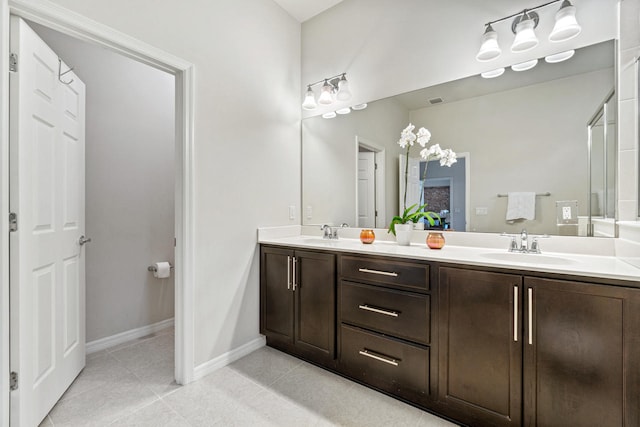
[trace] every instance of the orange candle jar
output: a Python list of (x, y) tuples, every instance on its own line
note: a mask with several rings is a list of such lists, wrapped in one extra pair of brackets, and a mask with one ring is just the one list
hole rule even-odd
[(441, 249), (445, 244), (445, 239), (442, 233), (440, 232), (429, 232), (428, 237), (427, 235), (426, 242), (427, 246), (431, 249)]
[(373, 230), (371, 229), (363, 229), (360, 234), (360, 239), (363, 244), (370, 244), (374, 242), (375, 238), (375, 234)]

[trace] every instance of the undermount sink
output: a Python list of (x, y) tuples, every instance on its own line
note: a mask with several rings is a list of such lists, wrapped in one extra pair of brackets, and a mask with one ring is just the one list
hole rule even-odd
[(530, 264), (564, 265), (576, 264), (576, 261), (562, 257), (536, 254), (505, 252), (494, 252), (492, 253), (484, 253), (479, 255), (485, 258), (501, 261), (525, 263)]
[(300, 240), (302, 243), (313, 244), (330, 244), (338, 242), (338, 239), (324, 239), (320, 237), (311, 237), (307, 238), (303, 238)]

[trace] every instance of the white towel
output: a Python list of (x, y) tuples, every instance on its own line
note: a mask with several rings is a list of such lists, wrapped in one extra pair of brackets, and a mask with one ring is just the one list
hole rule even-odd
[(536, 192), (508, 192), (508, 203), (506, 216), (506, 220), (509, 221), (520, 219), (532, 220), (535, 219), (535, 204)]

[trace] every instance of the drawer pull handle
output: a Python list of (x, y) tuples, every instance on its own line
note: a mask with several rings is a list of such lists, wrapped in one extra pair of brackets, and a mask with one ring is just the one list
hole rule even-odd
[(360, 309), (377, 313), (393, 317), (397, 317), (399, 316), (399, 312), (386, 310), (378, 308), (373, 307), (365, 304), (366, 305), (359, 305), (359, 309)]
[(394, 366), (398, 366), (400, 361), (400, 360), (390, 358), (377, 354), (366, 349), (358, 351), (360, 355), (374, 359)]
[(360, 268), (358, 272), (367, 273), (381, 275), (394, 277), (398, 277), (398, 274), (394, 272), (390, 272), (375, 270), (368, 269), (364, 268)]

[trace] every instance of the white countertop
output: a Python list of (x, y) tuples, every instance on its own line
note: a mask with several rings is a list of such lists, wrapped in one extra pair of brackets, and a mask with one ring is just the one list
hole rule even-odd
[(308, 235), (300, 234), (300, 229), (289, 228), (288, 231), (280, 229), (274, 233), (274, 228), (266, 232), (259, 230), (258, 242), (264, 244), (355, 253), (369, 255), (388, 256), (460, 264), (494, 267), (524, 271), (544, 272), (598, 278), (604, 278), (636, 282), (628, 285), (640, 288), (640, 269), (613, 256), (606, 255), (578, 254), (563, 252), (548, 252), (543, 250), (543, 254), (529, 254), (511, 253), (507, 251), (508, 242), (504, 241), (503, 248), (489, 247), (445, 245), (441, 250), (433, 250), (427, 247), (425, 243), (412, 242), (411, 246), (400, 246), (394, 241), (379, 238), (372, 244), (363, 244), (357, 238), (341, 237), (336, 240), (324, 239), (318, 235)]

